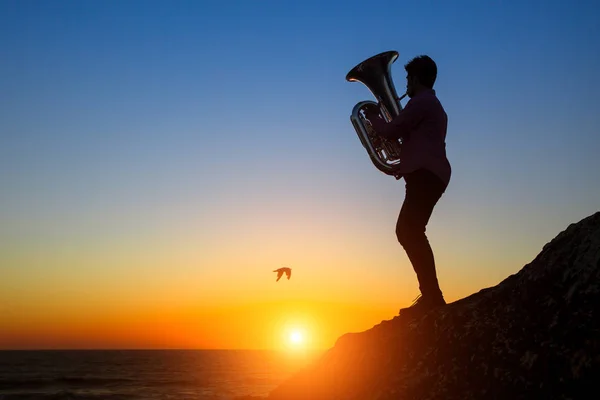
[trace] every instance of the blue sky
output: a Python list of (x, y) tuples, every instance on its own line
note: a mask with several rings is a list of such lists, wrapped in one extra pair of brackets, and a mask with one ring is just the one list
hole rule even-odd
[[(564, 227), (600, 209), (600, 109), (598, 72), (600, 68), (600, 6), (594, 1), (452, 1), (392, 2), (178, 1), (1, 1), (0, 6), (0, 205), (1, 269), (7, 269), (18, 283), (54, 264), (35, 261), (77, 253), (76, 262), (62, 271), (62, 279), (73, 279), (73, 270), (98, 254), (126, 252), (123, 260), (164, 247), (164, 253), (186, 251), (201, 253), (205, 264), (218, 263), (223, 252), (251, 255), (255, 244), (288, 238), (285, 245), (277, 241), (280, 259), (265, 253), (254, 261), (276, 266), (331, 239), (331, 260), (357, 251), (357, 270), (374, 263), (414, 286), (412, 272), (394, 237), (395, 219), (403, 198), (403, 184), (381, 173), (371, 164), (348, 119), (355, 102), (372, 98), (364, 85), (344, 81), (345, 75), (357, 63), (379, 52), (395, 49), (401, 54), (392, 71), (398, 93), (405, 88), (403, 64), (416, 55), (428, 54), (438, 63), (437, 93), (449, 116), (447, 151), (453, 170), (452, 182), (434, 214), (428, 231), (441, 261), (456, 268), (442, 269), (441, 275), (473, 283), (456, 290), (456, 297), (498, 282), (530, 260)], [(220, 279), (198, 266), (203, 282)], [(104, 266), (89, 266), (90, 277), (96, 276)]]

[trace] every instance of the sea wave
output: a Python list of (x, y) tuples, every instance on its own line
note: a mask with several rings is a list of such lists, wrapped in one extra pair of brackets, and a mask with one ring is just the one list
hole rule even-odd
[(296, 365), (277, 353), (258, 351), (196, 350), (184, 351), (125, 351), (44, 351), (0, 352), (0, 400), (261, 400), (283, 380), (287, 378)]
[(199, 394), (183, 396), (155, 395), (150, 397), (128, 394), (102, 393), (95, 394), (87, 393), (78, 393), (66, 391), (55, 393), (38, 393), (34, 392), (6, 394), (0, 394), (0, 400), (176, 400), (262, 400), (266, 400), (266, 397), (258, 396), (239, 396), (231, 398), (213, 394)]
[(0, 400), (131, 400), (138, 399), (138, 397), (134, 395), (120, 394), (97, 394), (85, 393), (85, 394), (66, 391), (62, 392), (54, 393), (39, 393), (33, 392), (5, 394), (0, 394)]
[[(112, 386), (133, 384), (136, 380), (129, 378), (112, 378), (90, 377), (70, 377), (50, 377), (28, 378), (16, 378), (4, 379), (0, 378), (0, 390), (25, 389), (38, 389), (60, 385), (68, 385), (72, 387), (105, 386)], [(4, 400), (1, 396), (0, 399)]]

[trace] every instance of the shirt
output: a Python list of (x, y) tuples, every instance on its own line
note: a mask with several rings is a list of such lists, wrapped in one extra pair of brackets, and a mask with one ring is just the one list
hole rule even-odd
[(447, 114), (432, 88), (421, 92), (410, 99), (398, 116), (388, 123), (381, 119), (375, 120), (373, 126), (376, 132), (387, 139), (397, 139), (402, 138), (399, 173), (406, 174), (422, 168), (429, 170), (437, 176), (448, 186), (451, 175), (451, 167), (446, 152)]

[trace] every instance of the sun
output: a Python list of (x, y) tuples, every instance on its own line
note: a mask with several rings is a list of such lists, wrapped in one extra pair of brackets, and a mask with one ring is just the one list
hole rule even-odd
[(290, 354), (301, 354), (312, 351), (314, 347), (315, 334), (319, 332), (313, 328), (316, 328), (313, 320), (308, 317), (293, 315), (285, 316), (285, 320), (281, 321), (279, 326), (276, 327), (277, 343), (276, 347), (282, 350), (286, 350), (290, 352)]
[(308, 345), (308, 338), (304, 329), (298, 328), (292, 328), (285, 333), (283, 345), (284, 347), (293, 352), (304, 351)]
[(302, 332), (298, 331), (292, 331), (289, 336), (289, 340), (291, 344), (297, 345), (301, 344), (304, 342), (304, 338)]

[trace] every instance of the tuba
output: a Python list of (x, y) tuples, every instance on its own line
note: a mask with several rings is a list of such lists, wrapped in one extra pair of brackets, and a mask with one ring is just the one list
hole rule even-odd
[(369, 121), (364, 114), (364, 110), (368, 107), (377, 107), (384, 119), (388, 122), (398, 115), (402, 109), (401, 101), (406, 95), (398, 98), (391, 76), (391, 66), (400, 54), (396, 51), (387, 51), (371, 57), (354, 67), (346, 76), (346, 80), (350, 82), (362, 82), (371, 92), (378, 101), (361, 101), (354, 106), (350, 119), (357, 133), (362, 144), (365, 148), (375, 166), (384, 173), (400, 179), (401, 175), (397, 172), (400, 166), (401, 139), (391, 140), (379, 136), (373, 129)]

